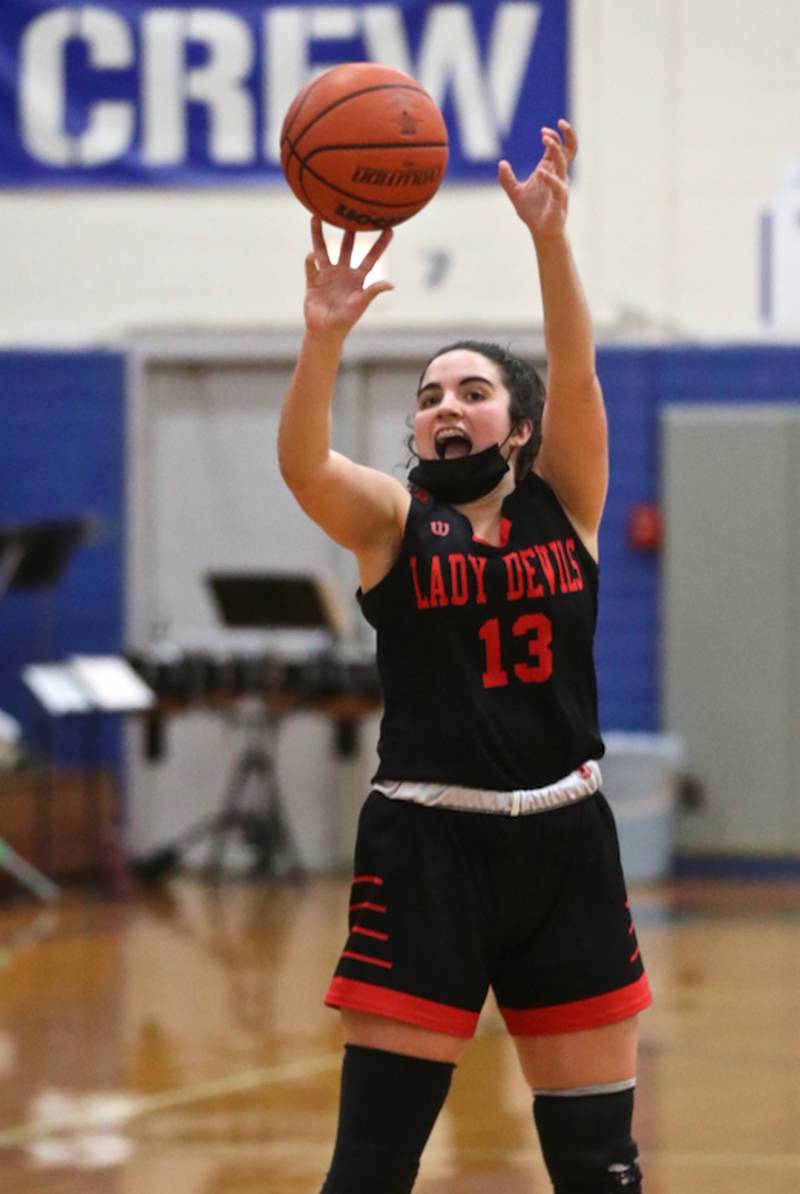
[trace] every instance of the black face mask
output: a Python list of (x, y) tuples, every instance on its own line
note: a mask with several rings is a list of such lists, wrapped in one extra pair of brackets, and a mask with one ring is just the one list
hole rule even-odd
[(477, 453), (451, 459), (420, 459), (418, 463), (409, 473), (409, 480), (444, 501), (453, 504), (464, 503), (479, 499), (496, 487), (509, 469), (509, 465), (500, 450), (500, 445), (495, 444)]

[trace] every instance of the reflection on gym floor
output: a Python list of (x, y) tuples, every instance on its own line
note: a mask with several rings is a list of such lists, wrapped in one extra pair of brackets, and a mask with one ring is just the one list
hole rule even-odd
[[(326, 1168), (335, 1121), (340, 1044), (337, 1017), (321, 1003), (343, 937), (347, 879), (319, 878), (300, 884), (215, 883), (181, 874), (122, 903), (74, 893), (43, 913), (26, 903), (0, 907), (0, 1109), (3, 1186), (16, 1194), (298, 1194), (315, 1194)], [(800, 1089), (796, 1008), (800, 977), (800, 884), (745, 884), (707, 881), (633, 888), (633, 907), (657, 1002), (644, 1016), (636, 1127), (651, 1194), (794, 1193), (800, 1184)], [(535, 1138), (528, 1098), (499, 1016), (489, 1003), (477, 1036), (457, 1072), (450, 1097), (426, 1154), (418, 1187), (422, 1194), (516, 1194), (549, 1190)]]

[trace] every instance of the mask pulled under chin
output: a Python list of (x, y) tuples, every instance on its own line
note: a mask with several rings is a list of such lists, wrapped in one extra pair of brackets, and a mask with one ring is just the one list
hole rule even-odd
[(444, 501), (450, 503), (459, 504), (479, 499), (496, 487), (509, 469), (508, 463), (502, 454), (499, 444), (495, 444), (477, 453), (451, 459), (421, 459), (409, 473), (409, 481)]

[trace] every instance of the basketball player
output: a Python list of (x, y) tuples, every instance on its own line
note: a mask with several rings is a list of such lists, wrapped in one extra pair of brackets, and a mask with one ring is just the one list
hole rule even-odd
[(307, 514), (359, 560), (361, 610), (375, 629), (385, 704), (377, 772), (359, 821), (348, 938), (326, 1001), (341, 1010), (345, 1039), (338, 1135), (323, 1194), (408, 1194), (414, 1183), (421, 1155), (491, 985), (516, 1045), (546, 1163), (557, 1194), (601, 1194), (641, 1190), (637, 1150), (631, 1135), (638, 1013), (651, 1002), (627, 902), (613, 819), (599, 786), (603, 746), (598, 730), (592, 644), (597, 609), (598, 531), (607, 488), (607, 433), (589, 315), (566, 235), (569, 167), (578, 145), (572, 128), (542, 129), (543, 155), (529, 179), (519, 182), (505, 161), (498, 181), (533, 238), (543, 299), (548, 366), (547, 392), (531, 368), (498, 346), (467, 340), (448, 346), (427, 363), (420, 378), (413, 429), (418, 461), (407, 489), (395, 479), (346, 459), (330, 449), (330, 406), (344, 337), (389, 282), (364, 283), (392, 237), (384, 231), (358, 267), (351, 265), (353, 234), (345, 234), (338, 263), (329, 259), (319, 221), (312, 221), (313, 250), (306, 259), (305, 337), (282, 414), (278, 448), (282, 475)]

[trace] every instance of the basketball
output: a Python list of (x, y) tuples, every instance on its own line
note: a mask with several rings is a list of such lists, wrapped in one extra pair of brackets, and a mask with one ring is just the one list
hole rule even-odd
[(313, 213), (334, 226), (356, 231), (378, 230), (401, 223), (419, 212), (434, 196), (444, 176), (448, 157), (448, 137), (444, 119), (431, 97), (412, 77), (398, 70), (363, 61), (336, 66), (310, 82), (297, 94), (284, 118), (280, 141), (282, 168), (294, 195)]

